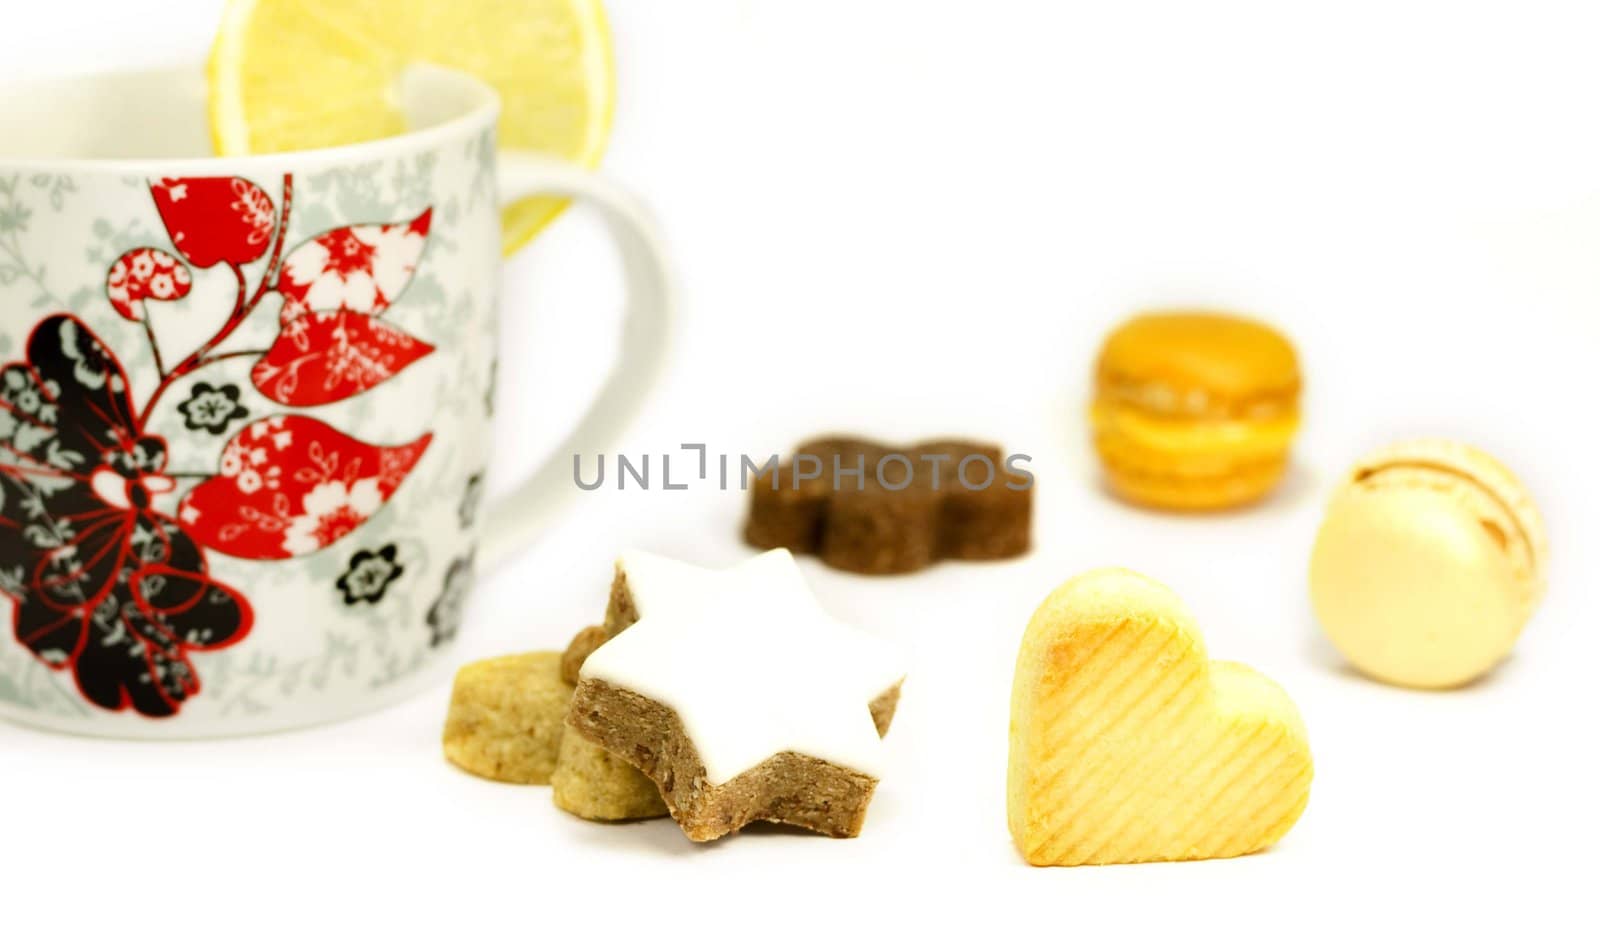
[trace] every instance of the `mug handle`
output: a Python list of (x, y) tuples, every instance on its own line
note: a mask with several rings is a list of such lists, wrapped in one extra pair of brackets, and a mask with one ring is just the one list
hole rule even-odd
[(615, 441), (641, 408), (648, 391), (661, 375), (668, 353), (674, 295), (672, 278), (654, 224), (632, 196), (609, 181), (579, 167), (536, 156), (502, 152), (498, 156), (499, 199), (502, 205), (536, 194), (580, 198), (597, 209), (616, 244), (625, 281), (627, 306), (616, 363), (586, 415), (530, 475), (488, 508), (479, 546), (479, 567), (487, 571), (531, 541), (541, 519), (571, 492), (571, 476), (564, 457), (570, 452), (600, 451)]

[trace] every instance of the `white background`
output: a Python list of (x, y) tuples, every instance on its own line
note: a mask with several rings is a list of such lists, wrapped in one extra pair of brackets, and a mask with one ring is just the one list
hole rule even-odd
[[(843, 926), (863, 912), (888, 925), (1015, 915), (1036, 929), (1094, 932), (1168, 924), (1295, 928), (1391, 922), (1594, 925), (1596, 651), (1593, 461), (1600, 341), (1600, 64), (1591, 9), (1580, 3), (1108, 3), (611, 0), (621, 92), (608, 170), (644, 195), (661, 218), (682, 276), (683, 313), (670, 374), (620, 449), (633, 456), (702, 441), (714, 452), (782, 452), (811, 432), (851, 428), (903, 439), (968, 431), (1032, 455), (1039, 478), (1035, 552), (1017, 562), (866, 580), (805, 564), (820, 598), (840, 616), (901, 642), (915, 663), (889, 744), (892, 765), (857, 841), (762, 832), (691, 846), (670, 821), (618, 827), (584, 823), (552, 808), (548, 790), (482, 783), (449, 767), (437, 749), (447, 686), (379, 715), (323, 729), (219, 744), (137, 745), (54, 737), (0, 724), (0, 930), (228, 931), (258, 923), (327, 931), (338, 917), (372, 929), (389, 919), (468, 932), (479, 916), (508, 929)], [(1007, 840), (1003, 792), (1011, 665), (1031, 608), (1067, 576), (1120, 563), (1167, 581), (1190, 603), (1216, 656), (1249, 661), (1288, 688), (1308, 721), (1317, 768), (1309, 811), (1279, 846), (1257, 857), (1200, 864), (1065, 870), (1027, 869)], [(1323, 500), (1347, 462), (1375, 443), (1418, 434), (1454, 436), (1483, 446), (1519, 470), (1545, 511), (1552, 539), (1549, 597), (1508, 664), (1469, 690), (1431, 695), (1377, 686), (1345, 670), (1317, 633), (1306, 599), (1305, 564)], [(1116, 504), (1099, 487), (1083, 420), (1090, 364), (1103, 331), (1132, 310), (1159, 303), (1213, 303), (1271, 318), (1296, 339), (1307, 375), (1305, 421), (1291, 478), (1268, 505), (1216, 518), (1173, 518)], [(741, 494), (696, 489), (580, 493), (521, 558), (479, 587), (461, 658), (562, 645), (602, 611), (612, 556), (629, 544), (715, 565), (740, 559)], [(604, 372), (618, 298), (613, 265), (593, 218), (574, 212), (508, 267), (498, 487), (504, 488), (572, 422)], [(7, 79), (203, 57), (218, 15), (216, 0), (4, 2), (0, 65)]]

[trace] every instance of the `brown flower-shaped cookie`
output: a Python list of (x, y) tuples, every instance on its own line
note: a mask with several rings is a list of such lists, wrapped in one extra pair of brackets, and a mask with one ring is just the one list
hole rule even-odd
[(842, 436), (820, 438), (803, 444), (792, 459), (751, 479), (752, 498), (745, 536), (748, 543), (760, 549), (780, 548), (815, 554), (832, 567), (861, 574), (891, 574), (915, 571), (941, 559), (984, 560), (1014, 557), (1027, 551), (1030, 543), (1032, 475), (1013, 466), (997, 446), (954, 440), (929, 441), (910, 447), (887, 446), (870, 440)]

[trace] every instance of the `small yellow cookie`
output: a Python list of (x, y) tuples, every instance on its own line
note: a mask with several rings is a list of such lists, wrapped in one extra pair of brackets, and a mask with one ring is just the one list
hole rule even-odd
[(1272, 681), (1239, 663), (1209, 661), (1199, 630), (1177, 596), (1161, 584), (1130, 571), (1108, 568), (1072, 579), (1048, 596), (1034, 615), (1023, 637), (1013, 685), (1007, 813), (1012, 837), (1028, 862), (1037, 865), (1103, 864), (1230, 857), (1262, 850), (1280, 839), (1298, 819), (1308, 801), (1313, 766), (1306, 731), (1293, 701)]
[[(621, 821), (667, 816), (668, 810), (654, 782), (631, 764), (583, 738), (575, 731), (567, 730), (562, 739), (555, 772), (551, 780), (555, 805), (566, 811), (588, 820)], [(570, 684), (576, 684), (583, 664), (592, 652), (607, 641), (612, 634), (604, 625), (589, 626), (578, 633), (561, 658), (561, 677)], [(619, 602), (632, 600), (624, 588), (620, 595), (614, 588), (608, 615), (620, 631), (637, 617), (630, 610), (618, 615)]]
[(554, 770), (573, 687), (562, 680), (560, 672), (561, 652), (537, 652), (489, 659), (463, 666), (456, 677), (443, 738), (444, 755), (454, 764), (475, 775), (502, 782), (529, 784), (548, 784)]
[(589, 654), (605, 642), (611, 636), (603, 626), (595, 625), (586, 628), (578, 633), (562, 655), (560, 670), (563, 681), (575, 686), (579, 680), (579, 673)]
[(561, 809), (588, 820), (619, 821), (660, 817), (668, 814), (668, 809), (653, 781), (627, 762), (585, 739), (575, 731), (567, 730), (562, 739), (556, 767), (551, 780), (554, 802)]

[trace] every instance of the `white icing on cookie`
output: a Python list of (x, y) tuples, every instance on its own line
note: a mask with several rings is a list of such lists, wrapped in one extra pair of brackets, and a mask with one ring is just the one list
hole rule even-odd
[(882, 743), (867, 706), (906, 675), (898, 653), (884, 641), (834, 620), (816, 602), (790, 552), (777, 548), (725, 570), (706, 569), (634, 550), (618, 559), (640, 616), (637, 622), (593, 652), (582, 667), (581, 678), (598, 679), (645, 696), (675, 710), (705, 766), (709, 783), (720, 786), (781, 751), (807, 755), (875, 777), (881, 776)]

